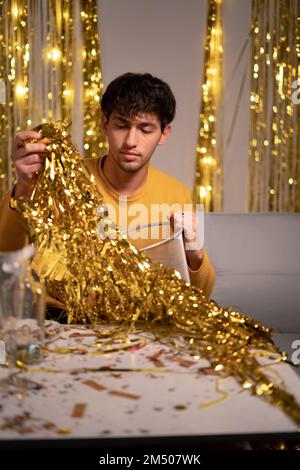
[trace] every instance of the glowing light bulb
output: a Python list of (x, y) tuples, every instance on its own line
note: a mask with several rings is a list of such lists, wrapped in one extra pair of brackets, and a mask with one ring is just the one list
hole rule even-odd
[(202, 198), (206, 197), (207, 192), (205, 187), (204, 186), (200, 186), (200, 197)]
[(15, 19), (18, 18), (19, 12), (17, 5), (14, 5), (12, 8), (12, 15)]
[(20, 83), (16, 85), (16, 94), (18, 97), (22, 97), (25, 96), (28, 90), (28, 88), (24, 86)]

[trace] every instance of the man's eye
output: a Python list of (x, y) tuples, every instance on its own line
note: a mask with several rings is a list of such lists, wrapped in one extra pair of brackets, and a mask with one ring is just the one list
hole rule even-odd
[(116, 127), (120, 129), (126, 128), (126, 125), (124, 124), (116, 123)]
[(141, 129), (144, 134), (149, 134), (153, 131), (150, 129), (142, 129), (144, 128)]

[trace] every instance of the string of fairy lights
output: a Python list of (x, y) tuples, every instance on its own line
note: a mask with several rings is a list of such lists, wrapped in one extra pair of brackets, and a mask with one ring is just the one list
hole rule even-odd
[(222, 0), (208, 0), (207, 27), (205, 43), (204, 64), (204, 75), (202, 87), (202, 94), (197, 147), (196, 150), (196, 160), (195, 179), (193, 195), (194, 203), (203, 203), (206, 211), (218, 211), (222, 210), (223, 204), (222, 139), (222, 117), (221, 113), (222, 91), (222, 76), (223, 42), (222, 35)]
[[(49, 0), (45, 1), (23, 0), (0, 0), (0, 130), (1, 134), (0, 145), (0, 199), (14, 183), (15, 175), (9, 157), (15, 134), (20, 129), (29, 129), (42, 122), (65, 119), (71, 121), (71, 133), (78, 147), (90, 157), (99, 156), (107, 147), (106, 139), (102, 132), (100, 114), (100, 101), (103, 88), (97, 6), (95, 0)], [(81, 141), (78, 140), (78, 129), (83, 129)]]
[(283, 211), (300, 212), (300, 102), (299, 98), (300, 74), (300, 2), (296, 0), (291, 0), (287, 2), (280, 0), (267, 1), (253, 0), (252, 7), (251, 42), (252, 43), (251, 60), (250, 131), (249, 162), (249, 211)]

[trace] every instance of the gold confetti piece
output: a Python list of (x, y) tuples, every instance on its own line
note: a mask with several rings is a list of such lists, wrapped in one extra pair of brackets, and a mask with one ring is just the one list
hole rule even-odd
[(198, 369), (198, 372), (202, 373), (206, 375), (212, 375), (219, 376), (219, 373), (214, 369), (209, 368), (205, 367), (207, 368), (202, 368)]
[(84, 337), (92, 337), (96, 336), (96, 333), (95, 332), (89, 333), (81, 333), (75, 332), (71, 334), (70, 333), (69, 338)]
[(160, 349), (159, 351), (150, 356), (149, 355), (149, 359), (155, 359), (159, 358), (163, 353), (164, 355), (166, 351), (164, 350), (166, 349)]
[(177, 404), (179, 405), (175, 405), (174, 408), (175, 409), (180, 411), (188, 409), (187, 408), (187, 406), (185, 405)]
[(115, 373), (116, 372), (110, 374), (110, 375), (115, 378), (123, 378), (123, 374), (119, 372)]
[(146, 342), (144, 339), (140, 339), (133, 342), (128, 342), (128, 344), (120, 344), (122, 345), (110, 344), (96, 343), (90, 346), (95, 347), (98, 349), (95, 351), (90, 351), (89, 354), (92, 355), (100, 355), (119, 351), (128, 349), (139, 346), (142, 346), (146, 344)]
[(84, 403), (78, 403), (74, 405), (73, 410), (71, 416), (74, 418), (80, 418), (84, 416), (86, 408), (86, 404)]
[(27, 366), (25, 365), (23, 361), (19, 360), (16, 360), (16, 367), (21, 368), (19, 369), (27, 370)]
[(29, 434), (34, 432), (34, 430), (30, 427), (22, 427), (20, 428), (16, 431), (20, 434)]
[[(293, 395), (288, 392), (283, 385), (275, 385), (257, 359), (257, 351), (264, 350), (273, 355), (278, 352), (271, 338), (271, 330), (248, 316), (231, 308), (223, 308), (211, 300), (207, 299), (199, 289), (182, 280), (177, 272), (162, 265), (150, 264), (148, 258), (134, 247), (121, 234), (118, 227), (113, 228), (110, 219), (98, 208), (103, 208), (103, 198), (91, 181), (79, 154), (66, 130), (67, 123), (42, 124), (35, 129), (48, 139), (51, 147), (51, 157), (47, 156), (44, 172), (39, 177), (35, 191), (30, 200), (18, 199), (14, 204), (28, 230), (30, 242), (35, 243), (37, 255), (33, 263), (38, 275), (45, 280), (48, 293), (64, 304), (68, 317), (68, 323), (80, 323), (84, 324), (107, 323), (117, 325), (122, 334), (142, 329), (151, 333), (155, 339), (176, 351), (205, 359), (209, 362), (211, 370), (217, 368), (219, 376), (232, 376), (239, 382), (241, 389), (246, 380), (253, 382), (252, 392), (285, 412), (295, 423), (300, 424), (300, 407)], [(104, 221), (111, 231), (108, 237), (99, 237), (97, 227)], [(77, 349), (77, 353), (86, 354), (83, 350)], [(101, 349), (92, 354), (102, 354)], [(49, 206), (49, 196), (53, 202)], [(133, 346), (128, 341), (127, 348)], [(47, 223), (50, 217), (53, 224)], [(286, 356), (281, 355), (282, 362)]]
[(54, 423), (50, 422), (46, 422), (42, 424), (43, 428), (51, 430), (50, 429), (56, 428), (55, 427)]
[(101, 391), (106, 389), (106, 387), (98, 383), (93, 380), (87, 380), (83, 382), (84, 384), (89, 386), (93, 388), (98, 391)]
[[(80, 373), (101, 372), (121, 371), (122, 372), (133, 372), (162, 373), (168, 372), (168, 369), (164, 368), (160, 369), (156, 368), (157, 369), (149, 368), (136, 368), (132, 367), (126, 368), (121, 368), (101, 366), (96, 368), (92, 367), (85, 367), (81, 368), (69, 369), (68, 372), (73, 375), (76, 375)], [(42, 367), (38, 368), (28, 367), (26, 370), (29, 372), (57, 373), (65, 373), (65, 369), (59, 369)]]
[(77, 347), (60, 347), (62, 348), (56, 347), (52, 347), (50, 348), (45, 348), (44, 347), (45, 351), (54, 353), (59, 354), (77, 354), (84, 355), (89, 353), (88, 349), (81, 348)]
[(185, 359), (179, 356), (167, 356), (167, 358), (173, 361), (178, 362), (181, 366), (185, 367), (189, 367), (195, 364), (195, 362), (187, 359)]
[(141, 396), (125, 392), (121, 391), (114, 390), (110, 390), (109, 393), (110, 394), (116, 396), (117, 396), (134, 400), (137, 400), (141, 398)]
[(165, 367), (164, 363), (160, 360), (155, 358), (149, 358), (149, 359), (155, 366), (159, 368), (163, 368)]
[(217, 405), (217, 404), (221, 403), (226, 400), (229, 396), (229, 393), (225, 390), (221, 388), (220, 383), (222, 379), (220, 377), (216, 382), (216, 390), (221, 396), (218, 398), (209, 402), (200, 404), (199, 407), (203, 409), (206, 408)]
[(57, 434), (67, 434), (71, 432), (71, 430), (69, 428), (65, 427), (60, 427), (62, 428), (58, 428), (56, 431)]
[(165, 353), (165, 351), (166, 350), (162, 349), (160, 350), (151, 356), (148, 356), (148, 359), (152, 362), (153, 362), (156, 367), (160, 368), (164, 368), (165, 366), (163, 362), (159, 359), (161, 355)]

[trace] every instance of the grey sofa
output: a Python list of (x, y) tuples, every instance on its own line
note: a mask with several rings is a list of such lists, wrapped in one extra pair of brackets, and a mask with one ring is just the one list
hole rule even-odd
[(241, 214), (209, 213), (204, 216), (204, 245), (209, 254), (216, 271), (216, 283), (211, 297), (222, 306), (231, 306), (244, 312), (273, 329), (275, 342), (281, 349), (287, 353), (289, 360), (296, 366), (295, 370), (300, 376), (300, 214), (282, 213), (257, 213)]
[(223, 306), (232, 306), (250, 315), (254, 318), (273, 328), (275, 332), (284, 333), (300, 333), (300, 214), (282, 213), (257, 213), (241, 214), (207, 213), (204, 218), (204, 245), (216, 270), (216, 284), (211, 297)]

